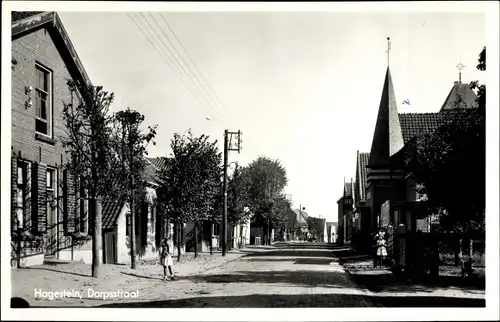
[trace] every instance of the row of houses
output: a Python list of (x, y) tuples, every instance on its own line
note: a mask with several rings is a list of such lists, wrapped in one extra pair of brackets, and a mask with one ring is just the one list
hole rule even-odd
[[(92, 238), (91, 234), (93, 222), (88, 215), (89, 204), (84, 191), (63, 166), (69, 161), (61, 141), (65, 134), (63, 118), (63, 104), (71, 99), (67, 84), (68, 79), (87, 86), (92, 84), (60, 19), (56, 12), (13, 12), (11, 25), (12, 113), (11, 168), (11, 265), (19, 267), (41, 264), (48, 259), (71, 260), (91, 263)], [(166, 164), (166, 158), (149, 158), (146, 171), (150, 173), (146, 197), (138, 202), (135, 221), (136, 227), (137, 256), (141, 259), (156, 258), (161, 240), (169, 234), (177, 241), (177, 234), (182, 233), (182, 251), (193, 251), (196, 246), (199, 251), (208, 251), (211, 239), (214, 249), (218, 247), (220, 236), (219, 224), (206, 222), (198, 226), (200, 239), (194, 242), (194, 223), (187, 223), (180, 230), (167, 223), (167, 219), (158, 211), (157, 196), (159, 185), (156, 175)], [(104, 263), (113, 264), (130, 262), (130, 225), (129, 208), (127, 202), (108, 198), (101, 202), (103, 237), (101, 255)], [(250, 222), (230, 228), (229, 247), (237, 247), (250, 243)]]
[(433, 226), (439, 224), (439, 215), (426, 213), (422, 208), (420, 201), (425, 200), (427, 196), (418, 194), (416, 183), (411, 174), (405, 167), (404, 155), (413, 147), (412, 143), (419, 134), (430, 133), (438, 128), (447, 112), (457, 109), (467, 109), (473, 113), (477, 109), (476, 95), (466, 83), (462, 83), (460, 72), (459, 80), (455, 81), (440, 110), (433, 113), (399, 113), (390, 70), (388, 66), (386, 73), (370, 152), (357, 152), (355, 174), (355, 178), (349, 182), (344, 182), (343, 193), (337, 202), (338, 206), (338, 238), (340, 243), (356, 243), (369, 246), (373, 233), (382, 227), (397, 227), (403, 224), (406, 231), (413, 231), (430, 232)]

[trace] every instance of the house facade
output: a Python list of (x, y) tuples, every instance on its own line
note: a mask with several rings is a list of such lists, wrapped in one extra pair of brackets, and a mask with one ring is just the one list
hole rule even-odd
[[(90, 258), (91, 242), (87, 236), (91, 227), (86, 212), (88, 203), (84, 199), (78, 197), (79, 188), (64, 166), (68, 160), (60, 139), (65, 135), (63, 116), (64, 103), (70, 101), (71, 97), (67, 84), (68, 78), (83, 85), (91, 85), (90, 80), (56, 12), (13, 12), (11, 28), (12, 58), (12, 98), (11, 187), (11, 264), (15, 266), (27, 266), (43, 263), (45, 257), (66, 258), (85, 261)], [(74, 236), (77, 231), (80, 237)]]
[(411, 142), (419, 135), (426, 133), (431, 133), (443, 123), (448, 112), (457, 109), (468, 109), (473, 110), (477, 107), (476, 100), (476, 94), (469, 88), (468, 84), (462, 84), (461, 79), (454, 83), (439, 112), (431, 113), (398, 113), (392, 78), (388, 67), (386, 74), (377, 120), (367, 167), (366, 205), (370, 210), (371, 215), (368, 223), (372, 232), (381, 227), (404, 225), (407, 230), (427, 232), (431, 230), (432, 222), (436, 223), (435, 214), (425, 214), (418, 203), (426, 197), (418, 194), (416, 190), (416, 183), (411, 174), (406, 171), (404, 155), (412, 146)]
[(352, 233), (353, 225), (353, 205), (354, 201), (353, 196), (353, 185), (352, 181), (344, 183), (344, 188), (342, 197), (337, 201), (338, 209), (338, 227), (337, 242), (340, 244), (346, 244), (350, 243)]

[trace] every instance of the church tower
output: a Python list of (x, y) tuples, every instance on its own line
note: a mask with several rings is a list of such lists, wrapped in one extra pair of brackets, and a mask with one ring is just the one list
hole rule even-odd
[[(397, 108), (397, 104), (389, 64), (388, 64), (377, 117), (368, 164), (366, 204), (370, 209), (371, 231), (377, 230), (381, 206), (386, 200), (395, 201), (404, 200), (404, 171), (395, 166), (393, 160), (395, 155), (403, 148), (404, 142)], [(390, 50), (390, 38), (387, 38), (388, 42), (388, 48), (387, 53), (389, 57)]]

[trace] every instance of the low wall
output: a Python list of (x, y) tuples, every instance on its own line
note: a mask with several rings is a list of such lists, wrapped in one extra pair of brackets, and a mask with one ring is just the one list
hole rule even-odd
[[(58, 257), (60, 260), (77, 261), (87, 264), (92, 264), (92, 240), (87, 240), (85, 241), (80, 241), (75, 244), (65, 248), (66, 249), (58, 251)], [(102, 250), (99, 250), (99, 255), (102, 259)]]
[(44, 252), (44, 246), (43, 241), (39, 240), (37, 241), (11, 241), (11, 267), (25, 267), (43, 264), (45, 255)]

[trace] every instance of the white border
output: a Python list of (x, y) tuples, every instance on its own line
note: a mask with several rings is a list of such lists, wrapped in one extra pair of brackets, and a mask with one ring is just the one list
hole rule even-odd
[[(77, 319), (98, 320), (175, 320), (179, 321), (194, 320), (219, 321), (224, 320), (238, 321), (253, 320), (312, 321), (343, 320), (347, 321), (364, 320), (498, 320), (499, 289), (498, 278), (499, 248), (499, 204), (498, 200), (499, 192), (499, 124), (498, 67), (499, 7), (498, 2), (426, 2), (304, 3), (239, 3), (151, 2), (55, 2), (51, 1), (37, 2), (9, 2), (2, 2), (2, 107), (1, 111), (2, 127), (2, 159), (1, 204), (2, 216), (1, 235), (2, 241), (1, 258), (3, 258), (1, 279), (2, 283), (2, 319), (73, 320)], [(487, 272), (486, 309), (473, 309), (457, 308), (449, 309), (428, 308), (414, 309), (330, 309), (211, 309), (92, 309), (44, 309), (14, 310), (10, 309), (10, 288), (9, 245), (10, 241), (9, 226), (10, 182), (10, 150), (11, 132), (10, 127), (11, 111), (9, 107), (11, 102), (10, 69), (10, 13), (13, 10), (43, 11), (47, 10), (66, 11), (314, 11), (356, 12), (354, 11), (388, 12), (484, 12), (487, 17), (486, 21), (488, 56), (487, 83), (488, 87), (487, 106), (487, 241), (486, 246), (488, 267)]]

